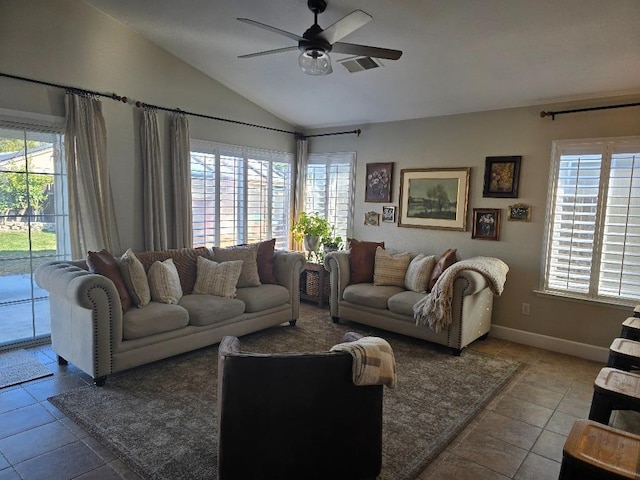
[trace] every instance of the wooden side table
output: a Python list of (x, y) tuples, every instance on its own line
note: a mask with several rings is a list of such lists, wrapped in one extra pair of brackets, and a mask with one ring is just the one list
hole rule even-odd
[(325, 270), (324, 265), (317, 263), (307, 262), (303, 268), (300, 281), (300, 299), (316, 302), (320, 308), (328, 304), (328, 291), (326, 287), (329, 281), (328, 276), (329, 272)]

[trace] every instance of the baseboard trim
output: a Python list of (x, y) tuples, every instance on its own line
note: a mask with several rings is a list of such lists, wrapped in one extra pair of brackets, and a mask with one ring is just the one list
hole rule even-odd
[(490, 336), (497, 338), (561, 353), (599, 362), (606, 363), (608, 360), (609, 350), (606, 348), (572, 341), (529, 332), (496, 325), (491, 325)]

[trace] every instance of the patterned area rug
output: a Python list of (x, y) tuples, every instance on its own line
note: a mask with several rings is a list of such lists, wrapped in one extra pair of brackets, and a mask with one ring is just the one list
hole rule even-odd
[[(383, 449), (383, 466), (380, 480), (413, 480), (455, 437), (519, 369), (518, 363), (466, 349), (460, 357), (453, 356), (448, 349), (425, 342), (351, 323), (336, 325), (331, 322), (328, 312), (305, 305), (296, 327), (280, 326), (240, 338), (242, 350), (258, 352), (284, 352), (325, 351), (341, 340), (343, 334), (348, 331), (384, 337), (392, 346), (397, 362), (398, 388), (384, 390)], [(50, 398), (51, 402), (112, 450), (145, 479), (194, 479), (217, 478), (216, 439), (217, 345), (113, 375), (103, 388), (88, 386)]]
[(0, 388), (2, 388), (39, 378), (53, 375), (53, 373), (37, 360), (35, 357), (24, 350), (14, 350), (0, 353)]

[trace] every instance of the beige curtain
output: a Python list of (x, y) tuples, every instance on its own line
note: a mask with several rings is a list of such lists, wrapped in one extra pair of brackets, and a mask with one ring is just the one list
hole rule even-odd
[(143, 168), (143, 208), (144, 230), (144, 244), (146, 250), (160, 250), (168, 248), (167, 221), (165, 204), (164, 179), (156, 110), (144, 109), (141, 124), (141, 152)]
[[(293, 219), (294, 221), (298, 219), (301, 213), (305, 208), (305, 200), (306, 170), (308, 159), (308, 141), (305, 137), (299, 136), (296, 140), (295, 173), (294, 206), (293, 213)], [(303, 247), (302, 242), (296, 242), (292, 237), (292, 249), (298, 251), (303, 251)]]
[(174, 216), (175, 222), (173, 240), (173, 248), (185, 248), (193, 246), (192, 211), (191, 186), (189, 126), (187, 117), (183, 114), (172, 114), (170, 131), (171, 149), (171, 161), (172, 171)]
[(65, 102), (66, 113), (65, 152), (69, 198), (69, 218), (71, 250), (73, 258), (84, 258), (88, 250), (97, 251), (105, 248), (112, 253), (120, 253), (120, 249), (112, 199), (108, 167), (105, 123), (101, 110), (101, 102), (94, 98), (67, 91)]

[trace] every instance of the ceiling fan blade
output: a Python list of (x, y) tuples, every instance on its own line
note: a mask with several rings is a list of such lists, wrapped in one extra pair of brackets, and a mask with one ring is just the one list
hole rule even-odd
[(340, 40), (369, 22), (373, 18), (368, 14), (361, 10), (355, 10), (322, 31), (318, 36), (330, 44), (332, 44)]
[(297, 35), (265, 24), (246, 18), (236, 18), (241, 22), (261, 28), (284, 36), (297, 41), (303, 40), (303, 38)]
[(361, 56), (365, 56), (384, 59), (395, 60), (399, 59), (403, 53), (402, 51), (368, 46), (339, 42), (332, 45), (332, 53), (337, 53)]
[(267, 55), (284, 52), (289, 51), (298, 50), (298, 46), (292, 46), (290, 47), (284, 47), (282, 48), (265, 51), (249, 54), (238, 56), (238, 58), (249, 58)]

